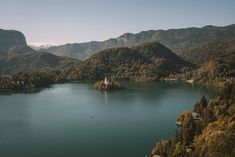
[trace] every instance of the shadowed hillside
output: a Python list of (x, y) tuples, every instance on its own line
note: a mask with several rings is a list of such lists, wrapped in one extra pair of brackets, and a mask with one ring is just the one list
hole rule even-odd
[(4, 53), (10, 48), (13, 46), (17, 45), (20, 46), (27, 46), (26, 40), (24, 36), (21, 32), (12, 30), (4, 30), (0, 29), (0, 54)]
[(19, 71), (26, 71), (30, 70), (41, 71), (47, 71), (54, 70), (66, 67), (69, 67), (78, 62), (77, 61), (77, 60), (64, 57), (59, 57), (49, 53), (36, 51), (31, 48), (27, 46), (26, 40), (24, 36), (21, 32), (16, 31), (0, 30), (0, 74), (11, 74), (16, 73)]

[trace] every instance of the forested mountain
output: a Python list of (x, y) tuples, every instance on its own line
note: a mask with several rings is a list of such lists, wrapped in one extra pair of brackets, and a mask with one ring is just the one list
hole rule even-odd
[[(116, 39), (111, 40), (124, 41), (124, 37), (127, 39), (121, 44), (129, 47), (108, 48), (93, 55), (88, 59), (77, 64), (77, 60), (69, 58), (56, 56), (50, 53), (36, 51), (29, 47), (28, 47), (24, 36), (21, 32), (13, 31), (1, 30), (0, 42), (1, 42), (0, 48), (1, 52), (0, 59), (0, 74), (11, 74), (19, 71), (32, 70), (43, 71), (58, 70), (62, 70), (67, 80), (82, 80), (86, 79), (91, 80), (103, 79), (105, 75), (118, 79), (122, 79), (150, 81), (167, 78), (180, 79), (186, 80), (193, 79), (197, 83), (211, 85), (222, 86), (228, 81), (233, 81), (235, 73), (234, 70), (235, 40), (218, 40), (222, 38), (227, 39), (232, 39), (233, 30), (235, 25), (231, 25), (226, 27), (216, 27), (210, 26), (199, 28), (178, 29), (165, 31), (157, 31), (143, 32), (134, 35), (132, 34), (126, 34)], [(168, 48), (158, 42), (148, 42), (137, 45), (135, 44), (143, 42), (152, 34), (149, 32), (160, 32), (168, 34), (165, 38), (161, 38), (163, 42), (172, 45), (180, 44), (181, 46), (172, 49), (182, 49), (181, 54), (182, 57), (190, 61), (190, 63), (180, 58)], [(192, 33), (197, 30), (197, 40), (188, 41), (185, 34), (195, 39), (196, 34)], [(204, 35), (205, 31), (213, 39), (208, 42), (209, 38)], [(95, 45), (92, 49), (100, 45), (100, 42), (91, 42)], [(175, 35), (177, 34), (178, 38), (184, 36), (181, 40), (176, 40)], [(116, 47), (114, 46), (107, 46), (109, 42), (109, 39), (104, 47)], [(168, 36), (173, 38), (166, 41)], [(141, 33), (148, 34), (141, 37)], [(89, 45), (87, 42), (83, 48)], [(197, 64), (198, 69), (194, 69), (197, 67), (193, 63)], [(181, 44), (183, 43), (188, 43), (183, 46)], [(190, 42), (191, 47), (188, 47)], [(152, 37), (151, 39), (157, 39)], [(205, 43), (201, 41), (207, 41)], [(113, 42), (117, 44), (118, 42)]]
[(199, 65), (214, 59), (219, 58), (223, 59), (223, 57), (224, 55), (235, 54), (235, 40), (231, 40), (233, 41), (224, 41), (208, 42), (194, 46), (182, 52), (181, 56), (187, 60), (191, 62)]
[(235, 50), (234, 52), (223, 55), (214, 59), (209, 60), (203, 64), (202, 65), (199, 69), (196, 70), (191, 72), (192, 74), (191, 78), (192, 78), (197, 82), (200, 84), (205, 84), (209, 86), (213, 86), (222, 87), (228, 83), (230, 82), (234, 82), (235, 74)]
[(113, 48), (104, 50), (98, 53), (93, 55), (88, 59), (84, 61), (79, 63), (76, 67), (69, 70), (66, 75), (69, 79), (80, 80), (85, 80), (83, 79), (92, 80), (102, 79), (106, 76), (118, 79), (140, 80), (145, 81), (150, 81), (159, 79), (172, 73), (179, 73), (185, 69), (194, 67), (194, 65), (190, 63), (183, 60), (176, 55), (169, 49), (163, 45), (157, 42), (152, 42), (150, 43), (145, 43), (141, 45), (130, 48)]
[(215, 42), (202, 44), (198, 46), (194, 47), (186, 54), (185, 55), (190, 58), (195, 58), (190, 61), (201, 65), (198, 68), (190, 71), (188, 71), (182, 74), (172, 74), (168, 77), (171, 79), (188, 80), (194, 80), (194, 83), (203, 84), (209, 86), (224, 87), (227, 83), (234, 82), (235, 74), (235, 43), (234, 41), (231, 41), (227, 42)]
[(51, 47), (47, 49), (42, 49), (48, 52), (50, 52), (56, 55), (70, 57), (79, 59), (83, 60), (89, 58), (93, 54), (105, 49), (109, 48), (122, 47), (130, 47), (147, 42), (157, 41), (161, 43), (169, 48), (179, 56), (187, 57), (187, 59), (192, 60), (191, 55), (187, 56), (188, 49), (192, 49), (190, 48), (208, 42), (235, 40), (235, 24), (223, 27), (210, 26), (206, 26), (201, 28), (194, 28), (196, 27), (188, 28), (175, 29), (163, 30), (156, 30), (144, 31), (136, 34), (128, 33), (124, 34), (117, 38), (112, 38), (108, 40), (100, 42), (96, 41), (89, 42), (85, 43), (80, 43), (66, 44), (64, 45)]
[(64, 57), (59, 57), (49, 53), (36, 51), (28, 46), (27, 45), (26, 40), (24, 36), (21, 32), (10, 30), (0, 30), (0, 74), (10, 74), (15, 73), (19, 71), (35, 70), (36, 71), (45, 71), (59, 69), (63, 67), (70, 66), (77, 62), (77, 60)]

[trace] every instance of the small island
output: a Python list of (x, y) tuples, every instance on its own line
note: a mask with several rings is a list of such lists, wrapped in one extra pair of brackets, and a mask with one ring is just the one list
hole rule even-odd
[(112, 90), (125, 89), (119, 82), (115, 81), (111, 81), (106, 78), (108, 77), (105, 77), (104, 81), (98, 81), (93, 85), (93, 89), (94, 88), (98, 90)]

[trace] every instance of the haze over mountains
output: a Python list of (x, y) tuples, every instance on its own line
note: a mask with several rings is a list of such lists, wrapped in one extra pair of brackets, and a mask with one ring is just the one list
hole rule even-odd
[(52, 44), (40, 43), (30, 43), (27, 45), (35, 50), (46, 49), (47, 49), (53, 46), (56, 46)]
[(56, 56), (50, 53), (44, 52), (39, 52), (29, 47), (26, 42), (25, 36), (20, 32), (12, 30), (2, 30), (1, 28), (0, 33), (0, 74), (10, 74), (15, 73), (21, 71), (33, 70), (40, 71), (40, 70), (45, 71), (59, 69), (77, 62), (76, 60), (64, 57), (62, 57)]
[[(70, 57), (82, 60), (89, 58), (93, 54), (100, 51), (108, 48), (123, 47), (130, 47), (147, 42), (157, 41), (161, 43), (169, 48), (174, 52), (180, 56), (185, 57), (185, 51), (201, 44), (205, 44), (207, 42), (225, 41), (230, 40), (235, 40), (235, 24), (230, 25), (223, 27), (211, 26), (211, 25), (200, 28), (194, 28), (196, 27), (188, 28), (177, 29), (161, 30), (153, 30), (145, 31), (135, 34), (130, 33), (126, 33), (117, 38), (112, 38), (101, 42), (95, 41), (84, 43), (79, 43), (67, 44), (58, 46), (54, 46), (47, 49), (41, 49), (44, 51), (52, 53), (59, 56), (63, 56)], [(189, 59), (191, 58), (186, 58)]]

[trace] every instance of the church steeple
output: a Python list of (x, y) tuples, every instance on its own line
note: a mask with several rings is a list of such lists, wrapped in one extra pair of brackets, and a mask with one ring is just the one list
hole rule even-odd
[(106, 86), (107, 84), (108, 86), (109, 82), (106, 76), (105, 77), (104, 82)]

